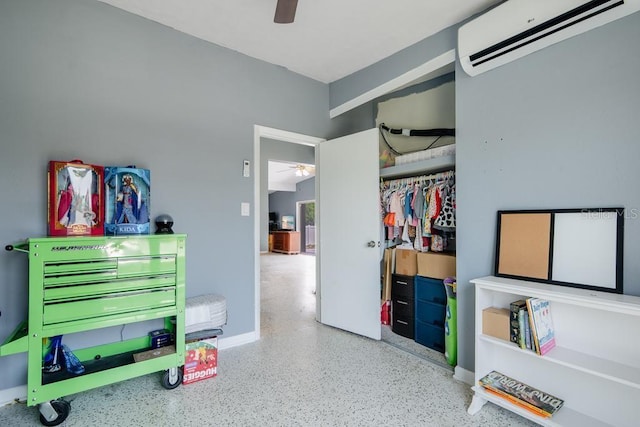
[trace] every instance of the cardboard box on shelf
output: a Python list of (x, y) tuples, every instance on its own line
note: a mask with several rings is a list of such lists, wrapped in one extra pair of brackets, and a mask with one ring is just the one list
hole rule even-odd
[(417, 254), (417, 275), (430, 278), (439, 279), (444, 279), (448, 277), (455, 277), (456, 273), (456, 257), (453, 255), (442, 253), (424, 252)]
[(418, 252), (414, 250), (408, 249), (403, 249), (397, 248), (395, 252), (395, 273), (400, 275), (411, 276), (415, 276), (417, 273), (417, 256)]
[(183, 384), (188, 384), (217, 376), (217, 337), (210, 338), (197, 340), (186, 343), (186, 351), (183, 380)]
[(388, 248), (384, 250), (382, 266), (382, 290), (381, 292), (383, 301), (387, 300), (391, 300), (391, 288), (393, 269), (393, 264), (395, 248)]
[(482, 330), (483, 334), (498, 338), (506, 341), (510, 341), (509, 317), (510, 313), (509, 309), (492, 307), (490, 307), (483, 310), (482, 316)]

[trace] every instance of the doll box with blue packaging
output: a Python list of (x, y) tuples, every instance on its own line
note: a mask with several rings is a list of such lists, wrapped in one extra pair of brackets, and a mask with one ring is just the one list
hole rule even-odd
[(150, 234), (150, 215), (149, 211), (150, 197), (150, 170), (138, 168), (134, 165), (125, 167), (106, 166), (104, 171), (105, 195), (105, 223), (104, 234), (113, 236), (118, 235), (139, 235)]

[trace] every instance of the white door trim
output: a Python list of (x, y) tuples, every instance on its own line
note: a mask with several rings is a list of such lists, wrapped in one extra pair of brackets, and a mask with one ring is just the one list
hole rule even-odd
[[(261, 139), (264, 138), (311, 146), (316, 146), (326, 139), (258, 125), (254, 125), (254, 166), (253, 170), (254, 178), (254, 201), (253, 205), (254, 227), (254, 273), (255, 291), (254, 295), (255, 319), (255, 336), (256, 340), (260, 339), (260, 240), (260, 165), (261, 161), (260, 150)], [(316, 160), (316, 171), (318, 171), (320, 166)], [(316, 277), (316, 283), (319, 283), (319, 277)], [(319, 202), (316, 195), (316, 203)], [(316, 267), (316, 271), (320, 270)]]

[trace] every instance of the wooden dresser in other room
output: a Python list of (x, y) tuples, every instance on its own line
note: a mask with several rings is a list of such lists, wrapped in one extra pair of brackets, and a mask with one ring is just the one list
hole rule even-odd
[(288, 254), (300, 254), (300, 233), (296, 231), (272, 231), (273, 241), (273, 252)]

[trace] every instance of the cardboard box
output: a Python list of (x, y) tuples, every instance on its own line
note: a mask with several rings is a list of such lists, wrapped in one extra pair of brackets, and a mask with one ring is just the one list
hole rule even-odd
[(210, 338), (192, 341), (186, 343), (186, 350), (184, 370), (183, 380), (183, 384), (188, 384), (217, 376), (217, 337)]
[(403, 249), (397, 248), (395, 251), (395, 273), (401, 275), (410, 276), (414, 276), (418, 273), (417, 266), (417, 256), (418, 252), (414, 250), (408, 249)]
[(176, 350), (174, 345), (166, 346), (134, 354), (133, 357), (135, 362), (139, 362), (171, 354), (175, 354)]
[(483, 310), (482, 316), (482, 330), (483, 334), (498, 338), (506, 341), (510, 341), (509, 317), (510, 313), (509, 309), (490, 307)]
[(391, 300), (391, 289), (393, 266), (393, 261), (394, 253), (395, 249), (391, 248), (386, 248), (384, 252), (382, 264), (382, 301)]
[(417, 275), (430, 278), (439, 279), (443, 279), (456, 276), (456, 256), (447, 254), (429, 252), (417, 253)]

